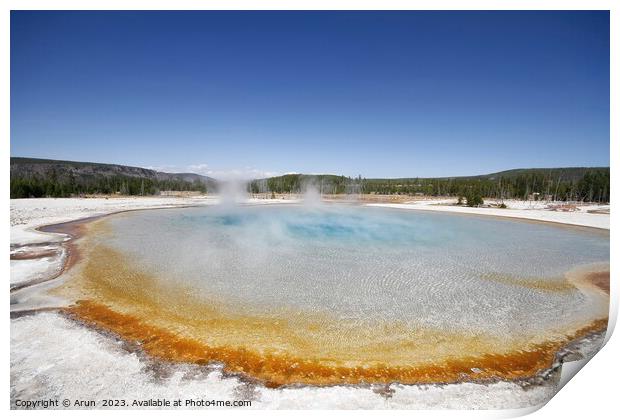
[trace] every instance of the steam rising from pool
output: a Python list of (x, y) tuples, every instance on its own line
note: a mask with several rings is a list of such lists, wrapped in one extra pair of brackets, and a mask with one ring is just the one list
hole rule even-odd
[(322, 204), (322, 197), (320, 192), (318, 188), (313, 185), (308, 185), (305, 189), (303, 196), (303, 204), (307, 207), (315, 207)]
[[(230, 177), (230, 178), (222, 180), (218, 183), (217, 192), (220, 207), (228, 208), (248, 203), (250, 196), (248, 189), (248, 181), (241, 178)], [(320, 188), (313, 181), (306, 181), (301, 187), (301, 191), (297, 196), (301, 199), (296, 202), (303, 205), (307, 208), (312, 208), (323, 204), (323, 197)], [(360, 194), (356, 195), (347, 195), (350, 202), (356, 201)]]
[(245, 180), (234, 178), (218, 181), (218, 194), (220, 199), (219, 204), (224, 207), (231, 207), (246, 202), (248, 198), (248, 194), (246, 188), (246, 184)]

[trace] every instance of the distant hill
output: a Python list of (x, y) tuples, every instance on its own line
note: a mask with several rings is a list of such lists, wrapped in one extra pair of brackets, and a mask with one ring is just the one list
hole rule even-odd
[(552, 200), (567, 200), (608, 202), (610, 190), (610, 167), (568, 167), (564, 168), (542, 168), (514, 169), (490, 174), (480, 175), (433, 178), (355, 178), (332, 175), (318, 175), (292, 174), (250, 181), (251, 192), (301, 192), (310, 185), (325, 194), (359, 193), (372, 194), (399, 194), (437, 196), (465, 196), (473, 194), (494, 198), (515, 198), (526, 199), (537, 197)]
[(442, 180), (486, 179), (490, 180), (503, 179), (513, 179), (524, 176), (544, 176), (550, 178), (556, 178), (561, 177), (565, 180), (572, 181), (577, 181), (582, 178), (587, 172), (598, 171), (609, 171), (609, 167), (561, 167), (559, 168), (530, 168), (512, 169), (488, 174), (478, 175), (463, 175), (447, 177), (437, 177), (433, 178), (423, 177), (397, 178), (369, 178), (369, 180), (378, 181), (385, 180), (396, 181), (429, 180), (433, 179)]
[(96, 194), (153, 195), (165, 190), (206, 192), (215, 188), (216, 182), (213, 178), (191, 173), (167, 173), (138, 167), (110, 164), (15, 157), (11, 157), (10, 162), (11, 198), (46, 197), (64, 197), (83, 194)]
[[(524, 176), (544, 176), (550, 178), (561, 178), (567, 181), (580, 181), (588, 172), (609, 172), (609, 167), (566, 167), (562, 168), (536, 168), (514, 169), (478, 176), (476, 177), (490, 180), (499, 179), (513, 179)], [(465, 178), (473, 178), (471, 177), (462, 177)]]

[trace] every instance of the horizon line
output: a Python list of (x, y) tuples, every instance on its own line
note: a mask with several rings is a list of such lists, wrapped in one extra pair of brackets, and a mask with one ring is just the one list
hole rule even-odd
[[(410, 176), (388, 177), (365, 177), (359, 174), (363, 179), (383, 179), (388, 180), (411, 179), (419, 178), (426, 179), (446, 179), (475, 177), (488, 176), (510, 171), (529, 170), (544, 170), (575, 169), (610, 169), (610, 166), (558, 166), (556, 167), (520, 167), (505, 169), (493, 172), (464, 175), (436, 176)], [(194, 172), (166, 172), (142, 166), (115, 163), (58, 159), (18, 156), (10, 156), (10, 159), (26, 159), (46, 161), (83, 164), (106, 165), (110, 165), (149, 170), (160, 173), (173, 174), (188, 174), (201, 176), (215, 180), (226, 180), (224, 179), (215, 177)], [(348, 178), (357, 178), (357, 176), (338, 175), (333, 173), (313, 173), (291, 172), (281, 174), (268, 177), (256, 178), (250, 178), (247, 180), (260, 180), (273, 178), (290, 175), (315, 176), (340, 176)]]

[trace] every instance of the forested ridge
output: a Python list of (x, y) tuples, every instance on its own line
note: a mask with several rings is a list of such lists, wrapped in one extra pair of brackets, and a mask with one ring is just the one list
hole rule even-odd
[(10, 198), (57, 197), (67, 197), (91, 194), (154, 195), (164, 191), (194, 191), (205, 193), (216, 184), (213, 179), (195, 174), (171, 174), (148, 169), (121, 165), (26, 158), (11, 158), (10, 172)]

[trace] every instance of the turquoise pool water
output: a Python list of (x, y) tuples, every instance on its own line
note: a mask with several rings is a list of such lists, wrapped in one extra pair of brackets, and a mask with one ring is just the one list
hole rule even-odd
[(161, 282), (187, 288), (195, 296), (228, 300), (239, 313), (326, 312), (347, 322), (361, 323), (373, 320), (398, 320), (412, 326), (485, 332), (501, 330), (507, 334), (532, 333), (543, 329), (568, 325), (596, 315), (604, 316), (607, 308), (575, 288), (545, 287), (545, 283), (566, 284), (565, 274), (580, 265), (609, 262), (609, 235), (599, 231), (506, 219), (365, 207), (326, 205), (311, 208), (278, 205), (274, 206), (209, 207), (132, 212), (110, 217), (106, 223), (112, 228), (98, 240), (125, 253), (138, 268), (157, 277)]

